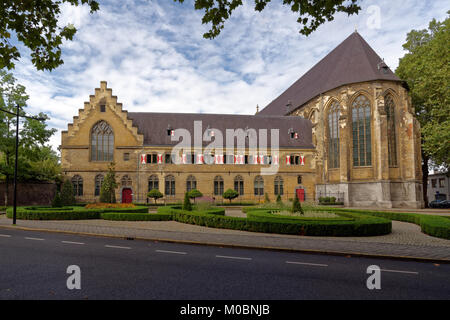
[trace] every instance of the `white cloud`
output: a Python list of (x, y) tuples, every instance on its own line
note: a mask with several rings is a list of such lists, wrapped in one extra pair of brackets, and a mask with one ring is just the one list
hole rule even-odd
[[(29, 113), (45, 112), (52, 117), (50, 125), (58, 129), (58, 133), (50, 140), (55, 149), (60, 143), (60, 132), (67, 129), (67, 125), (83, 106), (101, 80), (105, 80), (128, 111), (233, 113), (254, 114), (257, 103), (262, 108), (276, 97), (354, 31), (355, 27), (388, 64), (394, 70), (398, 64), (398, 59), (403, 56), (402, 45), (410, 29), (426, 28), (432, 18), (443, 19), (446, 15), (447, 1), (384, 1), (367, 0), (362, 2), (363, 9), (358, 16), (337, 15), (335, 20), (322, 26), (309, 37), (300, 35), (296, 16), (285, 6), (273, 0), (262, 13), (255, 12), (251, 0), (237, 10), (226, 24), (222, 34), (214, 40), (203, 39), (202, 35), (209, 27), (201, 24), (202, 13), (194, 11), (192, 0), (181, 4), (165, 0), (144, 1), (125, 0), (101, 1), (99, 12), (90, 16), (88, 6), (75, 7), (65, 4), (60, 24), (74, 23), (78, 31), (73, 41), (65, 42), (63, 49), (64, 65), (52, 72), (37, 72), (26, 57), (17, 66), (16, 77), (25, 85), (30, 96)], [(366, 22), (369, 17), (365, 9), (371, 5), (379, 5), (381, 10), (381, 29), (369, 29)]]

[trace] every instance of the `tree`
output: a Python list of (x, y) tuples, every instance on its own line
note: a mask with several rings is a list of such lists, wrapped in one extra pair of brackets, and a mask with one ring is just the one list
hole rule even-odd
[(30, 0), (26, 1), (8, 0), (2, 0), (0, 7), (0, 69), (6, 68), (11, 70), (15, 66), (14, 61), (18, 61), (21, 56), (17, 43), (20, 42), (31, 51), (31, 61), (38, 70), (51, 70), (64, 63), (61, 57), (61, 47), (63, 40), (72, 40), (76, 32), (76, 28), (70, 24), (63, 26), (58, 26), (58, 21), (63, 3), (68, 3), (75, 6), (87, 4), (90, 8), (91, 14), (99, 9), (98, 1), (90, 0)]
[(448, 170), (450, 163), (450, 119), (450, 91), (448, 87), (450, 80), (450, 49), (448, 45), (450, 41), (450, 20), (448, 16), (443, 22), (439, 22), (434, 19), (429, 23), (428, 29), (420, 30), (413, 30), (407, 34), (407, 40), (403, 47), (407, 52), (400, 60), (396, 73), (402, 79), (406, 81), (409, 88), (415, 115), (421, 125), (423, 192), (426, 206), (428, 202), (427, 196), (428, 170), (431, 162), (438, 166), (443, 166)]
[[(59, 159), (56, 154), (50, 147), (45, 145), (56, 131), (56, 129), (48, 129), (45, 122), (27, 118), (22, 118), (22, 125), (19, 134), (19, 143), (18, 180), (53, 181), (58, 180), (60, 173)], [(23, 116), (26, 115), (25, 110), (26, 103), (29, 97), (26, 93), (25, 87), (17, 83), (13, 75), (3, 70), (0, 70), (0, 179), (5, 181), (6, 186), (4, 196), (7, 203), (9, 192), (9, 185), (14, 172), (15, 152), (16, 106), (19, 105), (20, 109), (19, 115)], [(49, 119), (45, 114), (41, 113), (37, 117), (45, 119)]]
[(297, 195), (295, 195), (295, 196), (292, 207), (292, 212), (295, 213), (301, 213), (299, 214), (304, 215), (304, 212), (300, 202)]
[(63, 206), (72, 206), (74, 203), (75, 205), (75, 199), (72, 182), (70, 180), (66, 179), (65, 179), (62, 186), (61, 193), (61, 202)]
[(192, 189), (188, 194), (189, 198), (190, 198), (194, 199), (194, 203), (195, 203), (195, 199), (203, 196), (203, 195), (200, 191), (196, 189)]
[(279, 205), (283, 204), (282, 203), (281, 195), (278, 195), (276, 199), (276, 203)]
[(100, 194), (100, 202), (103, 203), (116, 203), (115, 190), (117, 188), (118, 184), (116, 183), (115, 174), (115, 164), (111, 162), (108, 168), (108, 172), (105, 178), (101, 187)]
[(52, 202), (52, 207), (62, 207), (63, 205), (61, 199), (60, 193), (57, 191), (54, 198)]
[(148, 191), (147, 197), (155, 199), (154, 200), (156, 205), (157, 198), (158, 199), (163, 197), (163, 194), (157, 189), (152, 189), (149, 193)]
[[(293, 12), (298, 14), (297, 22), (304, 27), (299, 32), (304, 35), (309, 35), (325, 22), (334, 20), (334, 15), (339, 12), (347, 13), (348, 15), (357, 14), (361, 9), (357, 4), (359, 0), (292, 0), (283, 0), (283, 4), (289, 6)], [(218, 36), (224, 27), (225, 21), (231, 17), (233, 11), (243, 4), (242, 0), (195, 0), (194, 6), (196, 10), (204, 10), (204, 15), (202, 19), (202, 24), (211, 24), (211, 29), (202, 36), (205, 38), (212, 39)], [(255, 0), (255, 11), (261, 12), (271, 0)], [(173, 1), (183, 3), (185, 0), (175, 0)]]
[(185, 195), (183, 204), (182, 209), (188, 211), (192, 211), (192, 205), (190, 201), (190, 198), (188, 192), (186, 192)]
[(236, 190), (231, 189), (227, 189), (223, 194), (223, 198), (226, 199), (228, 199), (230, 202), (231, 204), (232, 199), (238, 198), (239, 194)]

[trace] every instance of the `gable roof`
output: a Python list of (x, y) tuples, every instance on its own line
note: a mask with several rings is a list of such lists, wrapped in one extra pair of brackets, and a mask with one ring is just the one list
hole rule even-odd
[(288, 113), (286, 107), (290, 100), (292, 105), (289, 113), (306, 103), (320, 94), (344, 85), (349, 84), (367, 81), (379, 80), (402, 81), (388, 68), (385, 74), (383, 69), (378, 67), (383, 61), (378, 55), (361, 36), (359, 33), (355, 32), (345, 40), (285, 91), (262, 110), (258, 113), (261, 115), (284, 115)]
[[(188, 130), (191, 135), (191, 143), (193, 147), (194, 131), (194, 121), (202, 121), (202, 136), (208, 126), (212, 129), (219, 129), (223, 135), (224, 149), (226, 145), (226, 129), (243, 129), (250, 128), (255, 129), (258, 134), (259, 129), (267, 129), (267, 146), (269, 149), (272, 144), (270, 140), (271, 134), (269, 129), (279, 129), (279, 146), (285, 148), (304, 148), (311, 149), (315, 148), (312, 142), (312, 125), (310, 121), (301, 117), (295, 116), (263, 116), (249, 115), (215, 114), (179, 113), (158, 113), (136, 112), (128, 112), (128, 118), (132, 120), (134, 125), (138, 127), (138, 132), (144, 135), (144, 146), (173, 146), (179, 143), (178, 141), (171, 141), (171, 137), (167, 133), (167, 129), (178, 129), (183, 128)], [(291, 139), (290, 135), (288, 131), (290, 128), (299, 133), (298, 139)], [(210, 141), (203, 141), (203, 145), (205, 146), (211, 143)]]

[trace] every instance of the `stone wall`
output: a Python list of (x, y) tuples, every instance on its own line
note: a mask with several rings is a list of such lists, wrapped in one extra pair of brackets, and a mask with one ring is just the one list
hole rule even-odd
[[(18, 183), (17, 188), (17, 205), (50, 205), (55, 195), (57, 187), (55, 183)], [(5, 205), (6, 185), (5, 183), (0, 183), (0, 205)], [(9, 192), (8, 205), (13, 205), (13, 199), (14, 187), (13, 183), (10, 183), (9, 188)]]

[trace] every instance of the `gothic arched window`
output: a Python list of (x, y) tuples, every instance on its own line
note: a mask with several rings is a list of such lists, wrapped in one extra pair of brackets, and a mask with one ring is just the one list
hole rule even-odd
[(241, 195), (244, 195), (244, 181), (242, 177), (242, 176), (239, 175), (235, 177), (234, 182), (234, 190), (238, 192), (240, 196)]
[(132, 181), (131, 179), (128, 175), (124, 175), (121, 180), (121, 185), (124, 187), (128, 187), (132, 185)]
[(114, 136), (112, 128), (108, 124), (108, 123), (102, 120), (95, 124), (91, 132), (91, 161), (113, 161), (114, 141)]
[(72, 181), (74, 196), (82, 196), (83, 194), (83, 180), (81, 176), (77, 175), (76, 175), (72, 178), (71, 182)]
[(159, 180), (157, 176), (155, 175), (151, 175), (148, 180), (148, 192), (149, 192), (153, 189), (159, 190)]
[(357, 167), (366, 166), (371, 166), (372, 162), (371, 137), (371, 107), (370, 102), (367, 97), (363, 95), (359, 95), (352, 104), (352, 123), (353, 145), (353, 166)]
[(254, 182), (254, 194), (257, 195), (263, 195), (264, 193), (264, 181), (262, 177), (260, 176), (256, 176)]
[(224, 192), (224, 181), (222, 177), (220, 176), (216, 176), (214, 179), (214, 195), (222, 195)]
[(396, 139), (395, 116), (395, 104), (392, 95), (389, 94), (385, 96), (385, 109), (387, 117), (387, 132), (388, 148), (388, 152), (389, 166), (393, 167), (397, 166), (397, 150)]
[(334, 101), (330, 107), (328, 114), (328, 168), (333, 169), (340, 167), (339, 153), (340, 143), (339, 124), (340, 110), (340, 106), (338, 102)]
[(283, 180), (281, 176), (277, 176), (274, 181), (274, 194), (278, 196), (279, 194), (280, 196), (284, 194), (284, 184)]
[(102, 174), (98, 174), (95, 178), (95, 196), (99, 196), (100, 195), (101, 187), (103, 183), (104, 178)]
[(186, 181), (186, 191), (188, 192), (194, 189), (196, 189), (196, 178), (194, 176), (190, 175), (190, 177), (189, 175)]
[(175, 194), (175, 179), (173, 175), (169, 175), (165, 177), (165, 194), (167, 195), (174, 196)]

